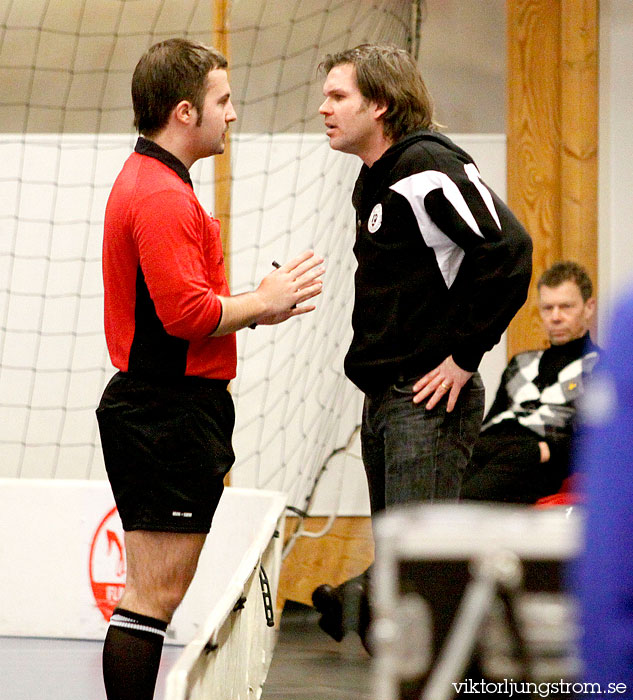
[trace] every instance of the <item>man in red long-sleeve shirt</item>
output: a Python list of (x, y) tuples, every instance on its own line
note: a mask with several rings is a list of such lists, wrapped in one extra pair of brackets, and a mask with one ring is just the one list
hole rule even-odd
[(223, 487), (223, 478), (234, 461), (231, 439), (234, 422), (233, 402), (227, 388), (236, 371), (235, 331), (256, 324), (276, 324), (316, 308), (306, 302), (321, 293), (322, 260), (309, 250), (267, 275), (253, 292), (231, 297), (225, 274), (218, 221), (206, 213), (194, 194), (188, 170), (196, 160), (223, 152), (227, 128), (236, 118), (228, 82), (226, 59), (214, 49), (179, 38), (155, 44), (139, 61), (131, 84), (136, 126), (141, 136), (112, 188), (105, 215), (103, 254), (106, 338), (112, 362), (119, 371), (105, 389), (97, 413), (106, 468), (124, 528), (128, 566), (125, 592), (111, 619), (103, 651), (104, 678), (108, 700), (152, 700), (166, 628), (190, 584)]

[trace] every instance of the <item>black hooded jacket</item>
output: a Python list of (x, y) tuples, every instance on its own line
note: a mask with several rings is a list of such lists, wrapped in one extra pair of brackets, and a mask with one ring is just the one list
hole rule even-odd
[(354, 334), (345, 362), (346, 375), (365, 393), (377, 392), (401, 377), (420, 378), (450, 355), (461, 368), (475, 372), (484, 353), (495, 345), (526, 298), (531, 274), (532, 239), (501, 199), (483, 183), (472, 158), (446, 137), (430, 130), (414, 132), (389, 148), (371, 168), (363, 165), (354, 189), (353, 202), (357, 214), (355, 300), (352, 322)]

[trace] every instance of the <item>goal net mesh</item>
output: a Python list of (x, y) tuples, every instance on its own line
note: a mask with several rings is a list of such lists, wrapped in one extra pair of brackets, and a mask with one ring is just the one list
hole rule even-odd
[[(0, 160), (0, 432), (0, 477), (100, 479), (105, 477), (94, 411), (106, 382), (113, 373), (106, 350), (102, 322), (101, 241), (104, 210), (110, 187), (135, 142), (129, 86), (133, 68), (141, 54), (154, 42), (177, 35), (211, 44), (213, 7), (210, 0), (0, 0)], [(353, 299), (353, 214), (349, 198), (360, 161), (329, 150), (319, 112), (321, 80), (315, 69), (326, 54), (367, 41), (410, 45), (411, 3), (407, 0), (288, 0), (282, 3), (234, 0), (229, 12), (230, 76), (238, 120), (232, 127), (231, 165), (230, 275), (233, 294), (252, 289), (276, 260), (283, 262), (310, 246), (326, 258), (325, 290), (315, 312), (278, 326), (238, 332), (238, 378), (232, 383), (237, 419), (234, 441), (237, 459), (232, 475), (233, 484), (287, 492), (290, 505), (304, 509), (327, 457), (347, 442), (360, 416), (359, 394), (343, 376), (342, 360), (350, 338), (350, 316)], [(214, 163), (212, 159), (196, 163), (191, 173), (199, 199), (209, 211), (214, 208)]]

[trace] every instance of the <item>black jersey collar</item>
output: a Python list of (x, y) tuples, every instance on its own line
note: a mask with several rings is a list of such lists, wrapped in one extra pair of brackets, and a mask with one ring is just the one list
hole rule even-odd
[(187, 184), (193, 187), (189, 172), (185, 165), (174, 155), (154, 142), (139, 135), (135, 148), (135, 152), (155, 158), (175, 171), (178, 176)]

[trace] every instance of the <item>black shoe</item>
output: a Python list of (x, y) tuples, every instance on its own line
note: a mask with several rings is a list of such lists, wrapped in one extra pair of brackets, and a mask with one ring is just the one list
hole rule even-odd
[(337, 594), (337, 590), (328, 584), (322, 584), (313, 591), (312, 596), (312, 601), (314, 606), (321, 615), (318, 623), (321, 629), (338, 642), (342, 640), (345, 634), (343, 623), (343, 607), (342, 602)]

